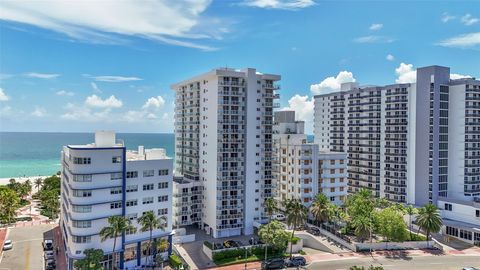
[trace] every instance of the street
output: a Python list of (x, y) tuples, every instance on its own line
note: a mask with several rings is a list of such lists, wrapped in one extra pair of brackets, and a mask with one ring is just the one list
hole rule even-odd
[(388, 270), (460, 270), (464, 267), (468, 267), (472, 266), (480, 269), (480, 256), (466, 256), (444, 255), (442, 256), (433, 256), (411, 257), (407, 259), (394, 259), (382, 257), (375, 257), (373, 260), (371, 257), (357, 258), (348, 258), (330, 261), (314, 262), (307, 266), (307, 269), (316, 270), (348, 270), (350, 267), (355, 265), (360, 266), (365, 266), (366, 270), (370, 265), (381, 266)]
[(9, 233), (6, 238), (13, 241), (13, 249), (4, 252), (0, 262), (0, 270), (39, 270), (43, 269), (43, 251), (42, 242), (45, 237), (52, 238), (51, 230), (55, 225), (39, 225), (37, 226), (33, 226), (17, 227), (9, 229)]

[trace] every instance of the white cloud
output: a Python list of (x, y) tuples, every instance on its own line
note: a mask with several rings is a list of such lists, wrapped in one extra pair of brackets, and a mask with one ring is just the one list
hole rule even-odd
[(472, 76), (468, 75), (457, 74), (455, 73), (451, 73), (450, 75), (450, 79), (454, 80), (459, 79), (468, 78), (472, 78)]
[(395, 59), (395, 58), (392, 54), (388, 54), (386, 57), (386, 60), (390, 61), (394, 61)]
[(228, 31), (225, 21), (218, 18), (205, 17), (203, 14), (213, 0), (156, 0), (144, 1), (128, 0), (116, 1), (112, 0), (94, 1), (65, 1), (61, 0), (29, 1), (3, 0), (0, 4), (0, 19), (10, 21), (32, 25), (64, 34), (71, 39), (92, 43), (113, 44), (123, 44), (129, 41), (124, 38), (133, 37), (139, 37), (171, 45), (189, 47), (204, 50), (213, 50), (213, 47), (198, 43), (194, 40), (203, 39), (218, 39), (224, 33)]
[(368, 36), (364, 36), (356, 38), (353, 41), (357, 43), (391, 43), (395, 41), (393, 38), (385, 36), (370, 35)]
[(0, 73), (0, 80), (5, 80), (10, 78), (14, 76), (15, 75), (10, 74)]
[(377, 31), (383, 28), (383, 24), (377, 23), (373, 24), (371, 24), (369, 28), (369, 29), (373, 31)]
[(5, 107), (0, 107), (0, 118), (9, 118), (13, 116), (14, 114), (13, 109), (12, 111), (12, 107), (8, 106), (3, 106)]
[(92, 76), (91, 78), (95, 79), (95, 81), (110, 82), (122, 82), (137, 81), (142, 80), (142, 78), (134, 77), (116, 76)]
[(450, 15), (446, 12), (445, 11), (442, 15), (441, 20), (443, 23), (447, 23), (448, 21), (453, 20), (457, 17), (455, 16)]
[(395, 72), (398, 77), (396, 80), (396, 83), (415, 83), (416, 81), (416, 69), (414, 69), (412, 64), (406, 64), (402, 62), (395, 70)]
[(314, 84), (310, 86), (310, 89), (313, 94), (324, 94), (335, 91), (340, 90), (341, 86), (342, 83), (353, 82), (357, 81), (354, 79), (352, 72), (346, 71), (340, 71), (336, 77), (328, 77), (318, 84)]
[(308, 134), (312, 132), (313, 125), (314, 103), (314, 99), (307, 96), (301, 96), (297, 94), (290, 98), (288, 102), (289, 106), (282, 109), (283, 110), (294, 110), (296, 115), (297, 120), (305, 121), (305, 127)]
[(4, 91), (1, 87), (0, 89), (0, 101), (8, 101), (10, 98)]
[(480, 44), (480, 32), (475, 32), (473, 33), (469, 33), (460, 35), (450, 38), (441, 41), (437, 43), (437, 45), (445, 47), (464, 48), (474, 48), (479, 46)]
[(270, 9), (296, 10), (309, 7), (315, 5), (315, 2), (312, 0), (244, 0), (243, 5), (254, 7)]
[[(45, 79), (52, 79), (56, 78), (60, 76), (60, 74), (51, 74), (43, 73), (31, 72), (29, 73), (25, 73), (24, 76), (32, 78)], [(1, 14), (0, 16), (1, 18)]]
[(47, 112), (45, 108), (41, 107), (35, 107), (35, 110), (30, 114), (33, 116), (38, 117), (40, 117), (38, 118), (43, 117), (47, 115)]
[(59, 90), (61, 91), (57, 91), (56, 94), (56, 95), (63, 96), (73, 96), (74, 94), (74, 92), (63, 90)]
[(463, 24), (469, 26), (478, 23), (480, 20), (479, 18), (473, 17), (470, 13), (469, 15), (468, 13), (461, 17), (461, 20)]
[(96, 95), (92, 95), (87, 97), (84, 104), (90, 107), (103, 108), (119, 108), (123, 106), (123, 105), (122, 101), (118, 99), (113, 95), (108, 98), (103, 100), (99, 97)]
[(102, 90), (98, 87), (96, 83), (92, 82), (90, 84), (92, 88), (94, 91), (94, 92), (98, 93), (102, 93)]
[(161, 107), (165, 104), (165, 101), (163, 97), (162, 96), (158, 96), (156, 97), (152, 97), (148, 99), (142, 107), (142, 109), (157, 109)]

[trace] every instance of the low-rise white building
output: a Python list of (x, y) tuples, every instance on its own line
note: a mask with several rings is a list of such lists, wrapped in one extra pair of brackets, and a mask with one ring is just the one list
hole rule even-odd
[(462, 199), (455, 199), (443, 197), (439, 197), (438, 202), (438, 208), (440, 209), (443, 220), (443, 225), (441, 230), (442, 234), (453, 237), (458, 239), (475, 245), (480, 246), (480, 199), (476, 198), (469, 201)]
[[(141, 232), (137, 219), (144, 213), (151, 210), (159, 217), (164, 215), (167, 219), (165, 230), (155, 229), (152, 234), (155, 241), (166, 239), (172, 243), (172, 196), (173, 160), (167, 157), (164, 149), (146, 149), (142, 146), (138, 146), (138, 151), (127, 151), (124, 143), (115, 139), (115, 133), (110, 131), (95, 132), (95, 142), (87, 145), (68, 145), (63, 148), (62, 157), (61, 211), (60, 224), (63, 236), (67, 259), (68, 269), (73, 269), (74, 261), (84, 257), (84, 250), (89, 248), (102, 249), (105, 255), (103, 266), (109, 270), (112, 263), (113, 238), (102, 242), (99, 233), (101, 229), (109, 225), (107, 219), (112, 216), (123, 216), (131, 220), (132, 224), (137, 227), (137, 232), (127, 232), (116, 239), (115, 253), (117, 257), (115, 261), (120, 269), (138, 266), (145, 262), (145, 257), (148, 252), (146, 245), (149, 239), (149, 231)], [(168, 250), (158, 255), (166, 257), (171, 253), (171, 244)]]
[(347, 193), (347, 170), (346, 153), (323, 151), (319, 151), (319, 145), (307, 142), (307, 136), (304, 132), (304, 121), (295, 121), (295, 111), (280, 111), (275, 113), (274, 137), (274, 145), (276, 152), (274, 167), (276, 178), (274, 185), (277, 200), (282, 201), (286, 199), (299, 199), (303, 202), (305, 206), (310, 206), (316, 195), (320, 193), (324, 194), (334, 203), (340, 205), (345, 201)]

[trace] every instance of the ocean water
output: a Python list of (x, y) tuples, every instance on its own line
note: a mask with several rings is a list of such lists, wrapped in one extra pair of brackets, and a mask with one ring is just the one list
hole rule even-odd
[[(63, 146), (69, 144), (85, 144), (94, 142), (94, 133), (77, 133), (11, 132), (0, 132), (0, 178), (27, 176), (50, 175), (54, 174), (60, 170), (60, 152)], [(139, 145), (143, 145), (147, 148), (165, 148), (168, 156), (174, 157), (174, 134), (160, 133), (156, 134), (152, 133), (117, 133), (117, 139), (121, 139), (125, 142), (127, 149), (136, 150)]]
[[(41, 176), (54, 174), (60, 170), (60, 152), (63, 146), (69, 144), (85, 144), (94, 142), (94, 133), (58, 133), (36, 132), (0, 132), (0, 178), (27, 176)], [(147, 148), (165, 148), (168, 156), (174, 158), (174, 145), (175, 143), (174, 134), (164, 133), (117, 133), (117, 139), (121, 139), (125, 142), (127, 149), (136, 150), (139, 145), (143, 145)], [(313, 136), (308, 134), (308, 141), (313, 143)]]

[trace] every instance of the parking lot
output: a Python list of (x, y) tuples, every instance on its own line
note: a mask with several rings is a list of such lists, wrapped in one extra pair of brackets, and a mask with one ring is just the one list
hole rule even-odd
[(52, 229), (55, 225), (40, 225), (38, 226), (33, 226), (17, 227), (9, 229), (9, 232), (6, 238), (13, 241), (13, 249), (6, 251), (4, 251), (0, 263), (0, 270), (40, 270), (44, 269), (43, 251), (42, 242), (44, 238), (51, 239), (53, 238)]

